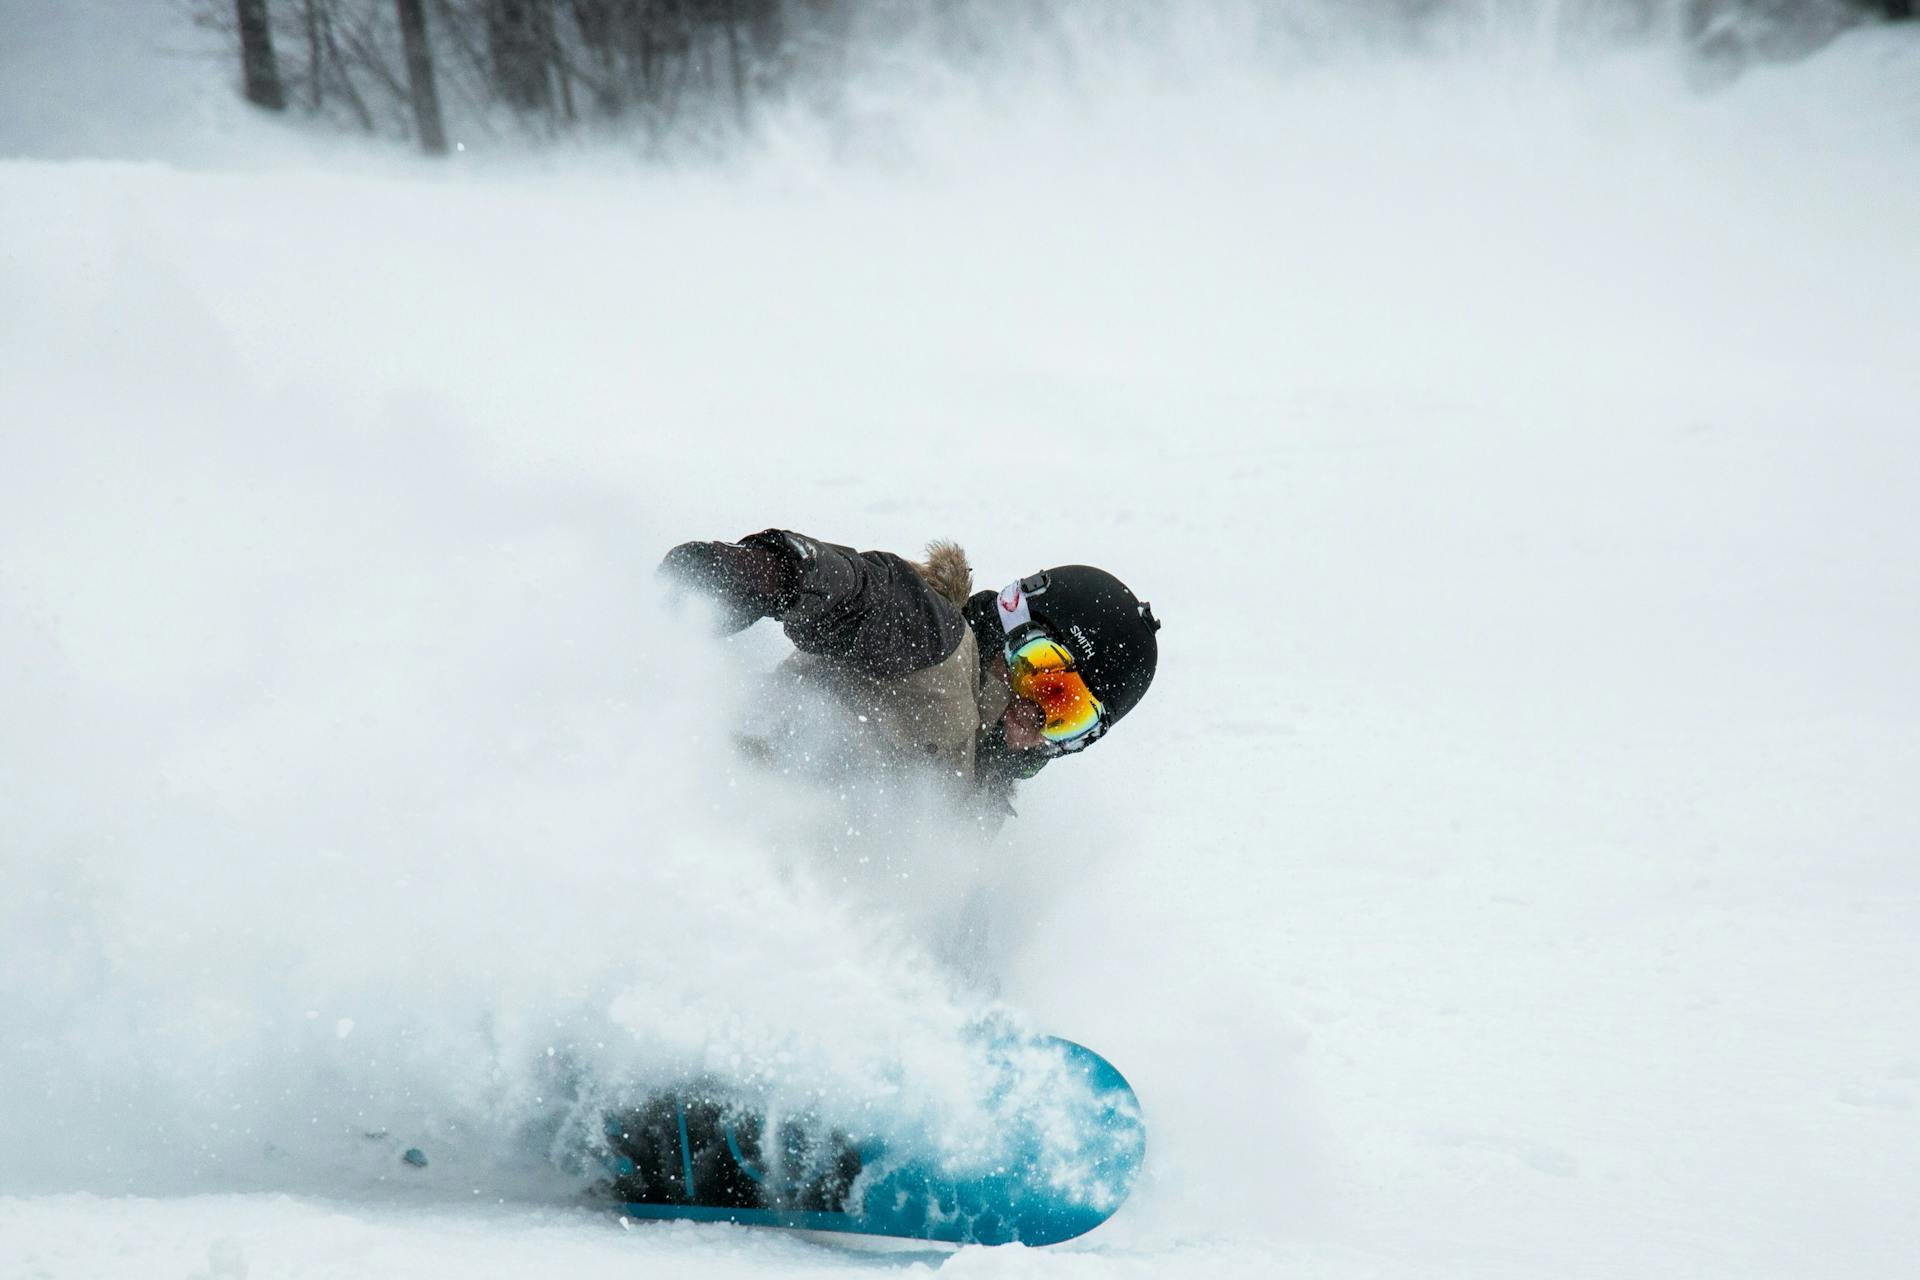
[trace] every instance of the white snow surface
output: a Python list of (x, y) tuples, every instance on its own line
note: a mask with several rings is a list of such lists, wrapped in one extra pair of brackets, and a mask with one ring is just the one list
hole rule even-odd
[[(1910, 30), (1858, 31), (1814, 58), (1700, 92), (1669, 52), (1544, 51), (1532, 19), (1417, 58), (1359, 51), (1280, 72), (1196, 14), (1178, 54), (1109, 47), (1072, 79), (1029, 65), (980, 92), (877, 80), (835, 124), (778, 116), (727, 162), (652, 168), (608, 147), (545, 156), (474, 149), (441, 166), (259, 120), (215, 92), (174, 7), (9, 2), (0, 168), (0, 1277), (1143, 1276), (1906, 1276), (1920, 1253), (1920, 505), (1920, 51)], [(651, 569), (671, 543), (773, 525), (874, 548), (961, 539), (985, 586), (1071, 560), (1116, 569), (1166, 620), (1153, 693), (1098, 749), (1047, 770), (985, 848), (903, 807), (897, 829), (809, 840), (817, 799), (770, 788), (728, 751), (778, 631), (716, 645), (657, 598)], [(897, 1248), (722, 1226), (622, 1224), (528, 1152), (570, 1070), (613, 1087), (704, 1066), (841, 1106), (891, 1105), (965, 1128), (968, 1023), (986, 1015), (1085, 1041), (1134, 1081), (1152, 1134), (1143, 1182), (1106, 1227), (1050, 1250)], [(953, 918), (971, 901), (993, 946), (956, 969)], [(93, 50), (92, 76), (35, 94)]]

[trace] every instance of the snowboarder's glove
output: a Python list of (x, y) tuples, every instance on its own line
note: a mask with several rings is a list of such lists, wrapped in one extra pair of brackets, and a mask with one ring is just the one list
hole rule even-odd
[(799, 565), (783, 550), (785, 545), (762, 534), (737, 543), (713, 542), (687, 542), (674, 547), (663, 560), (658, 572), (676, 591), (693, 590), (708, 596), (717, 603), (722, 635), (740, 631), (762, 617), (777, 615), (792, 603), (798, 583)]

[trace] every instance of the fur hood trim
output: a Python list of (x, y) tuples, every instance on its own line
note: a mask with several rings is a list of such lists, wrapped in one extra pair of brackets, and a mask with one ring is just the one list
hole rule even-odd
[(925, 562), (916, 562), (913, 566), (941, 596), (958, 608), (964, 608), (973, 592), (971, 567), (963, 549), (952, 541), (938, 540), (928, 544)]

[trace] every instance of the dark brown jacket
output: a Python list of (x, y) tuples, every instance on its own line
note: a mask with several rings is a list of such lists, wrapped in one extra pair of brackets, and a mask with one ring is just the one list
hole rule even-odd
[(961, 611), (971, 590), (971, 571), (963, 552), (951, 542), (930, 544), (926, 562), (917, 564), (887, 551), (860, 551), (775, 529), (747, 540), (754, 545), (783, 550), (794, 569), (788, 596), (776, 615), (798, 649), (880, 678), (899, 677), (938, 663), (951, 655), (968, 629)]
[(931, 543), (924, 561), (914, 562), (889, 552), (860, 551), (786, 531), (770, 531), (753, 539), (763, 546), (778, 540), (798, 564), (792, 600), (777, 616), (798, 651), (781, 669), (808, 685), (829, 691), (873, 745), (897, 762), (931, 766), (961, 794), (1004, 812), (1012, 781), (1000, 769), (981, 769), (981, 750), (996, 751), (997, 725), (1010, 700), (1004, 682), (986, 677), (976, 636), (963, 611), (972, 593), (972, 573), (962, 548), (950, 542)]

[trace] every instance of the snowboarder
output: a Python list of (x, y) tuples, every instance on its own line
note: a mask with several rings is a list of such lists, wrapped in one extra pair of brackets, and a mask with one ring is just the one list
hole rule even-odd
[(1159, 622), (1119, 579), (1085, 564), (1059, 566), (1013, 582), (1000, 592), (972, 591), (970, 565), (957, 544), (934, 542), (921, 563), (884, 551), (861, 551), (773, 528), (734, 543), (695, 541), (674, 547), (660, 569), (674, 587), (693, 589), (715, 600), (723, 630), (735, 633), (763, 617), (777, 618), (798, 651), (784, 667), (809, 686), (824, 688), (884, 743), (889, 760), (930, 765), (952, 780), (992, 825), (1010, 813), (1014, 782), (1033, 776), (1054, 759), (1086, 749), (1138, 704), (1155, 674)]

